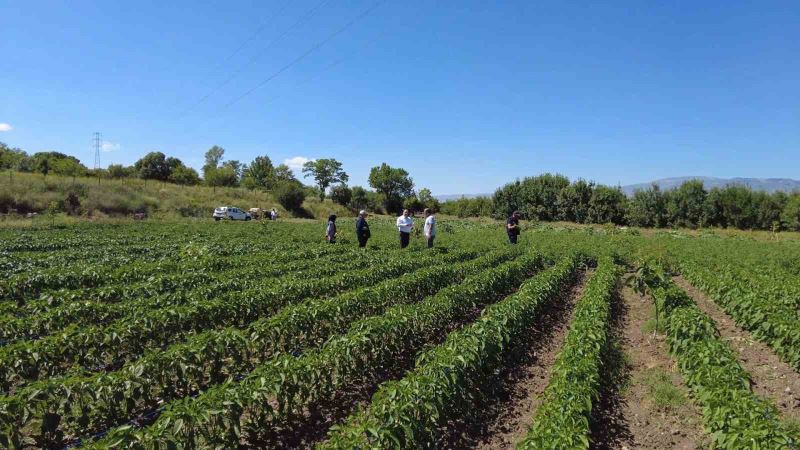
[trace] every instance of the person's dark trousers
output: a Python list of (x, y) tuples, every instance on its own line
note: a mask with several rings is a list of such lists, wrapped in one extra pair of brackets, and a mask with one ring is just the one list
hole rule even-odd
[(359, 247), (366, 247), (366, 246), (368, 239), (368, 238), (361, 236), (358, 237)]
[(405, 248), (409, 245), (410, 237), (410, 233), (402, 232), (400, 232), (400, 244), (401, 248)]
[(511, 244), (517, 244), (517, 240), (518, 236), (515, 234), (508, 234), (509, 240)]
[(430, 236), (432, 237), (427, 238), (427, 247), (429, 248), (433, 248), (434, 244), (434, 240), (435, 236)]

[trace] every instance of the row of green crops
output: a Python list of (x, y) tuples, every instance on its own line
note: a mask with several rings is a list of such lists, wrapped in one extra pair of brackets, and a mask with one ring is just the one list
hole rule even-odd
[(525, 438), (516, 446), (520, 449), (535, 449), (548, 448), (584, 450), (590, 448), (589, 430), (592, 408), (598, 398), (601, 381), (601, 367), (609, 342), (609, 323), (611, 311), (611, 297), (615, 291), (621, 270), (611, 259), (602, 259), (599, 264), (597, 271), (587, 285), (584, 294), (575, 307), (575, 313), (563, 346), (551, 372), (551, 377), (543, 396), (543, 400), (536, 412), (532, 427)]
[[(127, 316), (143, 314), (150, 310), (181, 305), (190, 300), (208, 299), (229, 293), (255, 288), (265, 289), (265, 280), (285, 276), (290, 278), (270, 280), (273, 285), (299, 278), (307, 274), (319, 277), (341, 272), (341, 264), (383, 264), (392, 259), (396, 252), (368, 253), (353, 251), (306, 257), (300, 253), (300, 259), (281, 263), (259, 261), (255, 259), (240, 259), (247, 264), (238, 264), (237, 268), (218, 271), (204, 269), (196, 272), (188, 268), (183, 273), (149, 277), (146, 281), (133, 285), (119, 284), (110, 289), (95, 289), (93, 295), (102, 296), (102, 301), (82, 300), (72, 300), (63, 305), (48, 309), (44, 312), (16, 317), (8, 315), (0, 320), (0, 339), (16, 339), (47, 335), (71, 325), (98, 325)], [(81, 294), (70, 293), (60, 298), (76, 297)], [(293, 258), (287, 250), (285, 259)], [(308, 259), (314, 259), (316, 264), (309, 264)], [(127, 294), (121, 297), (112, 294)]]
[(687, 294), (672, 283), (654, 289), (653, 296), (659, 308), (665, 312), (667, 328), (667, 338), (671, 352), (677, 361), (682, 377), (691, 390), (694, 399), (701, 406), (705, 424), (717, 448), (733, 450), (750, 449), (797, 449), (798, 442), (787, 433), (779, 421), (779, 413), (773, 405), (753, 394), (750, 388), (749, 374), (741, 366), (731, 348), (722, 341), (712, 319), (698, 309), (694, 302)]
[[(209, 300), (202, 298), (180, 306), (155, 309), (115, 321), (106, 326), (72, 327), (35, 341), (24, 341), (0, 348), (0, 385), (5, 391), (32, 381), (63, 373), (75, 365), (87, 368), (121, 363), (139, 356), (149, 349), (163, 346), (178, 341), (188, 334), (226, 326), (245, 326), (261, 317), (273, 314), (283, 307), (309, 297), (329, 297), (348, 290), (398, 276), (425, 264), (435, 261), (437, 252), (429, 252), (416, 259), (398, 258), (388, 263), (365, 269), (342, 271), (330, 277), (316, 278), (310, 274), (304, 279), (265, 284), (264, 288), (254, 288), (246, 291), (226, 293)], [(325, 272), (331, 269), (321, 265), (318, 270)]]
[[(445, 286), (514, 257), (515, 252), (505, 251), (490, 254), (473, 261), (457, 263), (470, 254), (443, 255), (431, 266), (370, 287), (363, 288), (328, 299), (311, 300), (285, 308), (277, 315), (254, 322), (245, 331), (232, 328), (201, 333), (162, 352), (149, 353), (119, 370), (108, 374), (47, 380), (32, 384), (11, 398), (0, 400), (0, 428), (8, 433), (21, 433), (14, 440), (30, 437), (39, 442), (58, 440), (65, 436), (84, 436), (118, 424), (122, 421), (153, 408), (162, 402), (169, 401), (218, 383), (238, 373), (246, 372), (279, 352), (293, 352), (320, 344), (332, 334), (345, 330), (347, 325), (362, 317), (382, 312), (389, 305), (400, 303), (413, 303)], [(55, 421), (45, 422), (43, 417), (58, 417)], [(58, 424), (53, 430), (42, 427), (49, 424)]]
[[(347, 251), (347, 247), (316, 246), (306, 250), (288, 249), (272, 249), (268, 260), (255, 254), (251, 259), (240, 255), (217, 255), (192, 258), (179, 254), (152, 262), (133, 262), (120, 267), (103, 262), (88, 264), (73, 263), (69, 270), (60, 267), (16, 275), (0, 283), (0, 296), (24, 306), (23, 310), (37, 307), (41, 302), (35, 302), (43, 292), (49, 294), (45, 297), (80, 298), (95, 292), (101, 287), (135, 283), (149, 283), (154, 276), (166, 274), (203, 273), (252, 267), (254, 261), (273, 264), (297, 262), (302, 258), (312, 258), (329, 254), (343, 253)], [(58, 303), (58, 299), (47, 299), (49, 303)]]
[[(156, 262), (160, 260), (169, 258), (179, 253), (180, 247), (176, 244), (157, 246), (139, 244), (125, 246), (124, 251), (116, 246), (83, 249), (80, 253), (80, 262), (85, 265), (101, 263), (116, 267), (121, 267), (128, 264)], [(64, 249), (44, 252), (30, 251), (13, 253), (5, 251), (0, 251), (0, 269), (9, 276), (59, 268), (63, 270), (71, 270), (75, 263), (76, 250), (72, 249)]]
[(452, 417), (471, 414), (475, 407), (470, 400), (481, 384), (491, 379), (500, 364), (504, 353), (522, 333), (528, 331), (546, 303), (554, 299), (561, 290), (572, 281), (582, 257), (568, 256), (559, 261), (555, 266), (523, 284), (517, 293), (487, 308), (479, 319), (467, 327), (449, 334), (444, 343), (423, 353), (417, 358), (416, 367), (400, 380), (384, 383), (374, 396), (368, 409), (356, 413), (342, 426), (331, 430), (330, 438), (320, 447), (325, 448), (425, 448), (435, 445), (437, 427)]
[(109, 445), (119, 448), (135, 448), (165, 445), (170, 442), (179, 442), (186, 447), (199, 448), (215, 447), (236, 448), (243, 433), (259, 436), (269, 433), (310, 407), (359, 381), (376, 376), (378, 369), (396, 366), (401, 354), (411, 354), (453, 323), (465, 319), (472, 308), (501, 297), (515, 288), (521, 280), (543, 265), (543, 258), (536, 254), (521, 256), (516, 260), (467, 278), (458, 285), (446, 288), (422, 302), (392, 307), (385, 314), (364, 319), (353, 324), (348, 333), (330, 339), (319, 350), (307, 352), (300, 358), (289, 355), (280, 355), (255, 369), (248, 377), (238, 383), (224, 383), (211, 389), (194, 399), (187, 399), (172, 403), (152, 426), (140, 431), (124, 428), (117, 430), (94, 446), (101, 449)]
[(706, 265), (685, 259), (681, 265), (682, 274), (695, 286), (708, 293), (739, 326), (751, 332), (753, 336), (765, 343), (783, 360), (792, 365), (796, 370), (800, 369), (800, 317), (796, 309), (784, 303), (765, 296), (764, 292), (770, 289), (770, 283), (760, 283), (756, 278), (742, 279), (723, 269), (710, 270)]

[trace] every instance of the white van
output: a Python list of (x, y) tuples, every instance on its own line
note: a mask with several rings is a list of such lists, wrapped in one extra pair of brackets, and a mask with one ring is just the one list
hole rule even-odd
[(212, 216), (216, 222), (222, 219), (239, 220), (249, 221), (252, 218), (250, 214), (236, 207), (224, 206), (215, 208), (214, 212)]

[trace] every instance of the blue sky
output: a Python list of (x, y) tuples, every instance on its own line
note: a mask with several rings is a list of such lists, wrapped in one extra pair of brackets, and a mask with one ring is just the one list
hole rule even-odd
[[(53, 150), (75, 155), (90, 166), (94, 160), (90, 144), (93, 131), (101, 131), (106, 142), (101, 164), (131, 163), (150, 150), (160, 150), (199, 169), (205, 150), (216, 143), (226, 149), (226, 158), (247, 162), (265, 153), (276, 163), (331, 156), (342, 161), (354, 184), (365, 184), (370, 167), (385, 162), (408, 169), (419, 187), (429, 187), (436, 194), (489, 192), (515, 178), (550, 171), (610, 184), (626, 184), (680, 175), (800, 177), (800, 2), (683, 1), (670, 2), (386, 1), (330, 40), (325, 40), (375, 4), (372, 0), (137, 1), (133, 2), (0, 0), (3, 34), (0, 43), (0, 140), (31, 152)], [(283, 66), (307, 55), (274, 77)]]

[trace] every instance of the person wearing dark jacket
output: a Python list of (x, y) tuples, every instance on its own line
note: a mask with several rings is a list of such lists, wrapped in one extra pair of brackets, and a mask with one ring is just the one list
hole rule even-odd
[(508, 219), (506, 223), (506, 228), (509, 240), (511, 244), (517, 244), (517, 240), (520, 233), (520, 229), (519, 222), (520, 214), (518, 211), (514, 211), (512, 215)]
[(336, 226), (335, 222), (337, 217), (335, 214), (331, 214), (328, 219), (326, 230), (326, 240), (330, 243), (335, 243), (336, 233), (337, 233)]
[(360, 210), (358, 218), (356, 222), (356, 234), (359, 245), (359, 247), (366, 247), (367, 242), (371, 235), (368, 223), (367, 224), (366, 218), (367, 214), (365, 210)]

